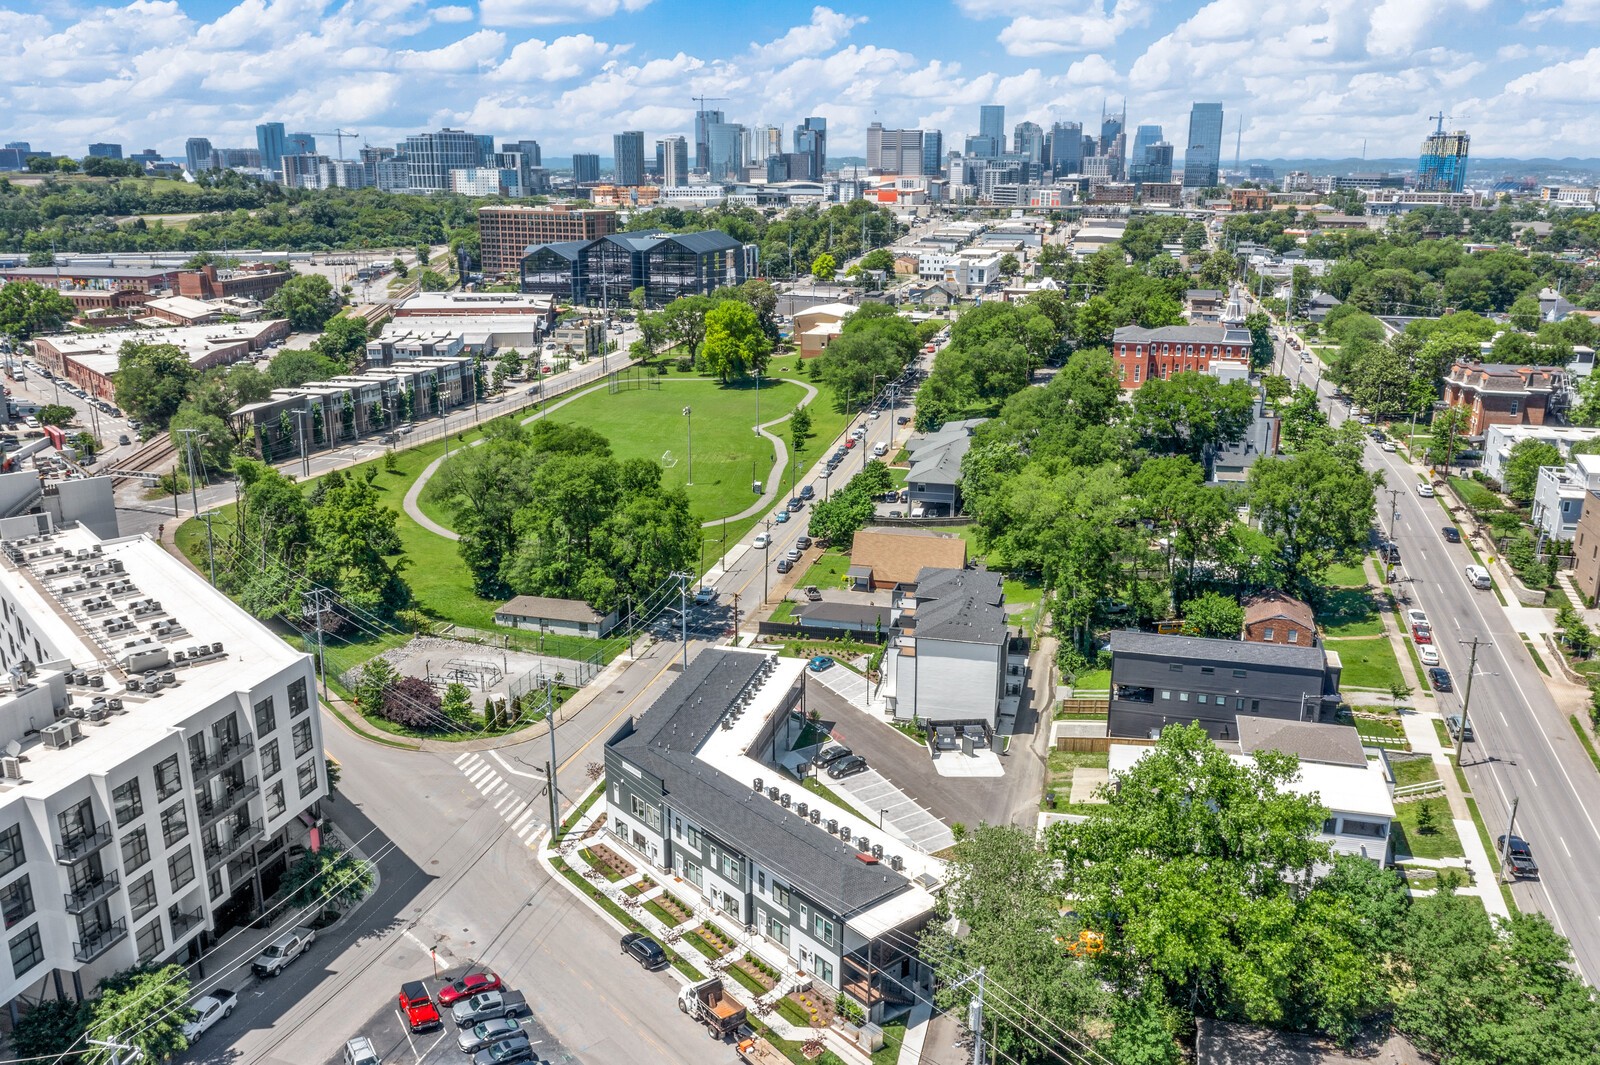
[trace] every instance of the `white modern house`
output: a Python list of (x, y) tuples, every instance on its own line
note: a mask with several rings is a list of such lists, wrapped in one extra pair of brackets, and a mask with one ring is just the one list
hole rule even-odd
[(0, 995), (11, 1007), (49, 997), (82, 999), (102, 977), (142, 962), (189, 961), (216, 935), (249, 919), (283, 875), (291, 845), (307, 839), (327, 783), (312, 663), (151, 540), (143, 536), (103, 539), (82, 525), (59, 530), (42, 514), (8, 519), (0, 530), (0, 714), (0, 886), (8, 966), (0, 970)]
[(893, 628), (883, 660), (880, 694), (895, 719), (937, 725), (980, 725), (991, 733), (1008, 701), (1014, 709), (1025, 680), (1026, 656), (1017, 659), (1009, 654), (1010, 639), (1000, 574), (981, 569), (951, 569), (923, 568), (915, 583), (895, 588), (892, 600)]
[(1585, 453), (1571, 456), (1565, 465), (1540, 467), (1538, 473), (1532, 509), (1533, 524), (1547, 537), (1563, 541), (1574, 540), (1588, 493), (1600, 487), (1600, 455)]
[[(1320, 835), (1336, 854), (1357, 855), (1387, 866), (1392, 856), (1391, 828), (1395, 815), (1390, 774), (1381, 751), (1369, 757), (1352, 726), (1294, 721), (1241, 715), (1237, 720), (1239, 741), (1218, 743), (1236, 763), (1250, 764), (1258, 751), (1278, 751), (1299, 757), (1299, 775), (1287, 787), (1293, 794), (1314, 795), (1329, 812)], [(1113, 783), (1153, 749), (1146, 745), (1112, 742), (1109, 751), (1109, 769)]]
[(1546, 424), (1542, 425), (1490, 425), (1485, 431), (1482, 466), (1485, 476), (1499, 483), (1504, 482), (1504, 464), (1509, 458), (1512, 447), (1526, 439), (1535, 439), (1558, 446), (1564, 457), (1569, 456), (1574, 445), (1590, 442), (1600, 437), (1600, 429), (1561, 425)]

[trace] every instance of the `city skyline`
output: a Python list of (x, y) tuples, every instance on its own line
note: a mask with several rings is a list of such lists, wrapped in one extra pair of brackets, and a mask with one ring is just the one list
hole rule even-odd
[[(609, 151), (616, 132), (642, 130), (648, 141), (679, 134), (695, 144), (692, 95), (715, 93), (728, 122), (793, 129), (809, 114), (829, 120), (831, 156), (864, 156), (868, 125), (942, 130), (947, 146), (977, 133), (981, 105), (1004, 106), (1007, 137), (1017, 123), (1092, 122), (1103, 102), (1128, 99), (1128, 124), (1184, 129), (1194, 100), (1222, 100), (1227, 113), (1221, 159), (1231, 161), (1243, 117), (1242, 154), (1259, 157), (1408, 157), (1442, 107), (1449, 126), (1472, 129), (1474, 154), (1485, 156), (1600, 156), (1600, 134), (1587, 119), (1600, 78), (1600, 50), (1561, 46), (1600, 22), (1600, 7), (1575, 0), (1507, 10), (1480, 0), (1297, 6), (1245, 0), (1183, 6), (1050, 0), (1016, 17), (991, 0), (953, 0), (906, 20), (879, 4), (684, 5), (666, 0), (485, 0), (474, 6), (407, 0), (245, 0), (137, 0), (124, 6), (0, 13), (11, 55), (5, 138), (68, 154), (102, 140), (179, 156), (189, 136), (221, 146), (254, 146), (256, 124), (281, 121), (291, 130), (357, 129), (360, 144), (393, 145), (412, 132), (450, 127), (539, 140), (551, 156)], [(285, 70), (332, 71), (318, 82), (285, 77)]]

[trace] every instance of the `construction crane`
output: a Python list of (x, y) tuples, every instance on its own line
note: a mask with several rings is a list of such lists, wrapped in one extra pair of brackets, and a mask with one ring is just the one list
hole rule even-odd
[(353, 138), (360, 136), (360, 134), (352, 131), (347, 131), (340, 128), (330, 132), (306, 131), (314, 136), (335, 136), (337, 144), (338, 158), (341, 162), (345, 158), (343, 152), (342, 143), (344, 138), (348, 137)]
[(707, 97), (703, 96), (692, 96), (691, 99), (699, 104), (698, 113), (705, 113), (705, 105), (708, 101), (713, 102), (725, 102), (731, 98)]
[(1448, 116), (1444, 115), (1441, 108), (1440, 114), (1427, 116), (1430, 120), (1436, 120), (1436, 134), (1443, 134), (1443, 123)]

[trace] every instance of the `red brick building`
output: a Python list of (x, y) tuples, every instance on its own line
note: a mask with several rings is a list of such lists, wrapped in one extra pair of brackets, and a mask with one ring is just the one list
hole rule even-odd
[(1544, 424), (1553, 400), (1565, 395), (1565, 372), (1561, 367), (1507, 365), (1458, 362), (1452, 366), (1445, 380), (1444, 401), (1450, 405), (1466, 409), (1471, 417), (1467, 433), (1474, 436), (1484, 433), (1490, 425)]
[(1246, 642), (1259, 642), (1311, 647), (1317, 644), (1317, 630), (1312, 609), (1307, 603), (1274, 589), (1246, 601), (1242, 639)]
[(1251, 349), (1251, 333), (1246, 329), (1216, 325), (1163, 326), (1153, 329), (1132, 326), (1116, 329), (1112, 339), (1111, 351), (1124, 389), (1137, 390), (1144, 382), (1156, 377), (1165, 379), (1179, 372), (1211, 372), (1225, 368), (1248, 374)]
[(517, 273), (526, 251), (531, 246), (569, 241), (592, 241), (617, 232), (616, 211), (565, 204), (553, 204), (544, 206), (512, 204), (479, 207), (480, 252), (483, 271), (486, 277)]
[(293, 276), (291, 272), (274, 268), (265, 264), (248, 264), (221, 274), (213, 264), (209, 264), (198, 270), (184, 271), (178, 275), (176, 289), (178, 295), (197, 299), (210, 300), (228, 298), (250, 299), (263, 302), (272, 296)]

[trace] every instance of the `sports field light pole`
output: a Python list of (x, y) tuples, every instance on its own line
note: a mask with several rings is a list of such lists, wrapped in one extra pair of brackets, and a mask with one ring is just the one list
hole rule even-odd
[(686, 486), (693, 486), (692, 455), (692, 408), (686, 405), (682, 410), (682, 414), (686, 418), (687, 452), (687, 477)]

